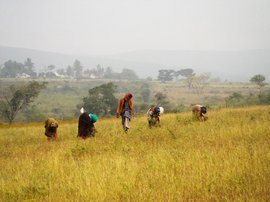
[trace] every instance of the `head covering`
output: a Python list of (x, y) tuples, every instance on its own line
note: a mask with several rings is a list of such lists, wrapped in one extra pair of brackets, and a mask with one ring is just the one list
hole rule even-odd
[(205, 106), (201, 106), (200, 111), (201, 113), (206, 114), (207, 112), (207, 110)]
[(160, 113), (160, 108), (159, 107), (155, 107), (155, 111), (156, 113)]
[(133, 97), (131, 93), (129, 92), (126, 93), (124, 98), (127, 99), (131, 99)]
[(98, 120), (98, 116), (94, 114), (89, 114), (90, 119), (94, 122), (96, 122)]
[(164, 108), (163, 107), (159, 107), (160, 111), (160, 114), (164, 113)]

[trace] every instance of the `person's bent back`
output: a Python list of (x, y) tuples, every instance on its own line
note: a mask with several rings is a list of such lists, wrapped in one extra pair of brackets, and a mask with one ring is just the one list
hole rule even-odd
[(95, 129), (94, 124), (97, 120), (97, 116), (93, 114), (89, 114), (85, 112), (86, 113), (81, 114), (79, 118), (78, 125), (78, 137), (80, 137), (84, 139), (88, 137), (92, 137), (95, 135)]
[(47, 136), (48, 140), (54, 140), (58, 138), (57, 134), (58, 122), (53, 118), (48, 118), (45, 122), (45, 135)]
[(155, 107), (154, 105), (150, 107), (147, 112), (147, 116), (148, 124), (150, 128), (158, 123), (158, 126), (160, 126), (160, 107), (156, 106)]
[(209, 118), (206, 116), (207, 111), (206, 107), (202, 105), (196, 104), (197, 105), (193, 105), (192, 108), (192, 112), (195, 117), (196, 118), (201, 121), (205, 121)]

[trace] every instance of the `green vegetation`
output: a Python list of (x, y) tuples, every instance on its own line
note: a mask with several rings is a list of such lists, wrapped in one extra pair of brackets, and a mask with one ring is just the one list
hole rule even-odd
[(21, 76), (34, 77), (36, 76), (36, 72), (34, 72), (34, 65), (31, 60), (30, 58), (27, 58), (25, 62), (23, 63), (18, 62), (10, 60), (5, 62), (3, 68), (0, 68), (0, 77), (9, 78), (14, 78), (19, 75)]
[(105, 68), (98, 64), (96, 67), (91, 69), (87, 68), (86, 69), (82, 66), (81, 62), (77, 59), (73, 62), (73, 66), (69, 65), (65, 68), (56, 68), (56, 66), (52, 64), (48, 65), (42, 72), (37, 73), (35, 70), (35, 66), (31, 59), (28, 57), (24, 63), (22, 63), (10, 60), (6, 61), (2, 68), (0, 65), (0, 78), (30, 78), (35, 79), (39, 78), (52, 79), (78, 79), (76, 80), (85, 79), (102, 79), (135, 80), (139, 79), (135, 71), (126, 68), (122, 69), (122, 72), (118, 73), (113, 71), (112, 67), (109, 66)]
[[(95, 91), (95, 88), (111, 82), (116, 86), (113, 93), (116, 99), (123, 97), (125, 93), (129, 91), (133, 93), (134, 107), (135, 114), (145, 114), (148, 108), (153, 104), (155, 105), (160, 104), (164, 107), (166, 112), (179, 112), (190, 111), (190, 104), (203, 104), (211, 108), (248, 106), (253, 105), (270, 103), (270, 90), (269, 85), (265, 84), (261, 90), (259, 97), (258, 92), (257, 84), (251, 83), (215, 83), (211, 82), (207, 83), (201, 83), (201, 85), (195, 85), (196, 83), (194, 79), (194, 87), (191, 88), (187, 85), (186, 80), (172, 81), (164, 83), (159, 81), (137, 80), (139, 81), (101, 79), (37, 79), (34, 81), (43, 82), (47, 82), (46, 89), (41, 90), (39, 95), (30, 106), (19, 113), (14, 120), (14, 122), (20, 122), (43, 121), (50, 116), (62, 120), (71, 120), (78, 117), (80, 108), (84, 105), (83, 99), (90, 96), (89, 92)], [(6, 89), (11, 85), (18, 86), (22, 86), (30, 81), (27, 79), (0, 79), (1, 86), (0, 91), (0, 100), (2, 99)], [(102, 113), (106, 116), (114, 115), (113, 107), (111, 107), (110, 113)], [(4, 117), (0, 116), (0, 122), (5, 122)], [(94, 98), (98, 96), (91, 96)]]
[(265, 76), (261, 75), (262, 74), (258, 74), (254, 76), (250, 79), (250, 82), (255, 83), (258, 87), (259, 93), (259, 97), (263, 96), (262, 95), (262, 88), (266, 85), (265, 80), (266, 80)]
[(9, 121), (9, 123), (12, 123), (16, 116), (17, 116), (18, 112), (24, 109), (30, 105), (39, 94), (41, 90), (45, 88), (46, 87), (46, 83), (39, 83), (35, 81), (33, 81), (28, 84), (24, 86), (20, 86), (19, 88), (12, 86), (11, 85), (9, 89), (5, 90), (5, 94), (3, 95), (3, 99), (0, 100), (0, 114), (1, 116)]
[(100, 86), (90, 89), (89, 92), (88, 97), (84, 97), (83, 100), (83, 104), (78, 106), (78, 112), (81, 106), (88, 112), (94, 113), (102, 116), (115, 115), (118, 102), (114, 95), (116, 88), (116, 86), (111, 82), (109, 83), (100, 85)]
[(209, 120), (205, 122), (193, 121), (190, 113), (168, 114), (161, 116), (161, 128), (148, 129), (146, 117), (136, 117), (132, 120), (130, 132), (126, 134), (122, 131), (119, 119), (112, 118), (99, 120), (96, 124), (98, 132), (95, 137), (85, 141), (77, 139), (77, 120), (66, 122), (61, 122), (58, 132), (60, 140), (53, 142), (48, 142), (45, 137), (43, 123), (19, 124), (9, 126), (1, 125), (0, 130), (0, 168), (0, 201), (186, 201), (190, 200), (205, 201), (270, 201), (270, 149), (269, 106), (258, 106), (245, 108), (212, 110), (208, 111)]

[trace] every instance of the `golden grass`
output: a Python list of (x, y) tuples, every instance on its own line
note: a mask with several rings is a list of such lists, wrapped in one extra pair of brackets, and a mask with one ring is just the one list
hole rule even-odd
[(96, 125), (98, 132), (95, 138), (90, 138), (85, 141), (77, 139), (77, 121), (61, 122), (58, 130), (59, 140), (54, 142), (48, 142), (44, 134), (43, 123), (23, 124), (15, 124), (11, 126), (1, 126), (0, 131), (0, 201), (158, 201), (185, 201), (189, 200), (208, 201), (270, 201), (270, 110), (269, 106), (214, 110), (207, 113), (210, 119), (206, 122), (193, 121), (191, 113), (167, 114), (161, 116), (161, 128), (148, 129), (146, 117), (133, 117), (130, 132), (126, 134), (121, 130), (120, 119), (115, 118), (100, 120)]

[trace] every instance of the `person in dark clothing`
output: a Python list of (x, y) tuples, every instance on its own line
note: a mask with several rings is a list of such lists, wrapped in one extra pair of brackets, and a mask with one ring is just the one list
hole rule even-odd
[(88, 137), (94, 137), (95, 135), (96, 130), (94, 124), (98, 119), (97, 115), (93, 114), (89, 114), (85, 112), (80, 115), (78, 123), (78, 137), (85, 139)]
[(121, 99), (119, 101), (117, 109), (117, 115), (116, 113), (117, 119), (121, 114), (122, 120), (122, 125), (125, 132), (127, 132), (130, 127), (131, 116), (132, 112), (132, 104), (133, 106), (132, 99), (132, 94), (130, 93), (126, 93), (126, 95)]

